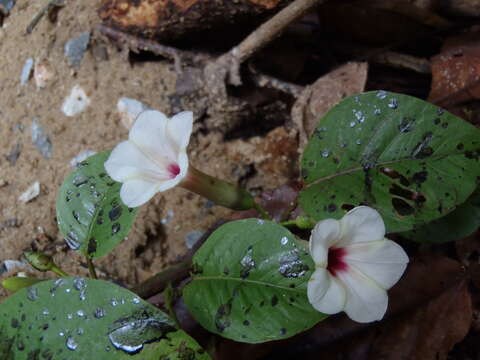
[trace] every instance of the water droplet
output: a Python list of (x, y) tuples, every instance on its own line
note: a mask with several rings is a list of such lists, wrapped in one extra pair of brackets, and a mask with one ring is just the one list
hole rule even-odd
[(323, 158), (325, 158), (329, 157), (330, 154), (328, 150), (324, 150), (326, 151), (323, 151), (321, 155), (322, 155)]
[(288, 238), (286, 237), (282, 237), (280, 241), (281, 243), (281, 245), (286, 245), (288, 242)]
[(388, 104), (388, 107), (392, 109), (397, 109), (398, 105), (398, 100), (395, 98), (391, 98)]
[(253, 255), (253, 248), (249, 247), (244, 257), (241, 259), (240, 264), (242, 265), (242, 269), (240, 273), (240, 277), (244, 278), (248, 277), (248, 276), (250, 272), (255, 266), (256, 265), (252, 255)]
[(345, 148), (348, 144), (347, 143), (343, 141), (343, 142), (340, 143), (340, 147), (343, 148)]
[(257, 224), (262, 225), (264, 224), (264, 220), (260, 219), (257, 219)]
[(86, 290), (85, 288), (80, 291), (79, 299), (82, 301), (86, 300)]
[(116, 234), (121, 228), (121, 225), (118, 223), (114, 223), (112, 226), (112, 235)]
[(86, 288), (86, 282), (84, 278), (79, 277), (75, 277), (73, 281), (74, 288), (78, 291), (80, 291)]
[(374, 110), (373, 114), (374, 112), (374, 115), (379, 115), (381, 114), (381, 110), (375, 106)]
[(62, 337), (66, 334), (62, 331), (61, 332), (60, 331), (58, 335)]
[(78, 212), (76, 211), (72, 211), (72, 214), (75, 220), (80, 224), (81, 224), (80, 220), (80, 216)]
[(53, 286), (50, 290), (51, 296), (55, 296), (55, 292), (56, 292), (58, 288), (64, 284), (64, 280), (60, 278), (54, 281)]
[(360, 101), (359, 96), (355, 96), (354, 99), (355, 103), (360, 104)]
[(116, 348), (130, 354), (136, 353), (142, 349), (145, 343), (160, 339), (170, 332), (176, 330), (173, 325), (168, 322), (163, 318), (157, 318), (151, 317), (148, 313), (140, 315), (143, 317), (133, 316), (131, 318), (121, 319), (120, 326), (108, 333), (108, 337), (112, 345)]
[(111, 347), (107, 345), (105, 348), (105, 349), (107, 352), (111, 350)]
[(356, 126), (356, 122), (355, 121), (351, 121), (350, 123), (350, 127), (352, 128)]
[(363, 142), (359, 139), (357, 139), (356, 142), (357, 145), (361, 145), (362, 143)]
[(96, 310), (94, 312), (94, 317), (98, 319), (103, 318), (105, 315), (105, 310), (101, 308), (96, 308)]
[(65, 289), (66, 294), (67, 293), (70, 293), (71, 292), (71, 288), (69, 288)]
[(78, 310), (77, 313), (78, 316), (81, 317), (85, 316), (85, 314), (83, 310)]
[(122, 213), (122, 209), (120, 205), (117, 205), (113, 207), (108, 214), (109, 217), (111, 221), (115, 221), (119, 219)]
[(71, 320), (72, 318), (73, 320), (73, 315), (71, 314), (67, 314), (67, 319)]
[(44, 309), (42, 312), (42, 314), (46, 316), (47, 315), (49, 315), (49, 310), (48, 309)]
[(140, 298), (136, 297), (135, 297), (132, 299), (132, 303), (137, 304), (141, 303), (140, 302)]
[(353, 110), (354, 115), (356, 119), (359, 123), (363, 123), (365, 121), (365, 117), (362, 111)]
[(118, 304), (117, 300), (113, 298), (112, 298), (110, 302), (112, 306), (117, 306)]
[(79, 238), (78, 238), (77, 234), (72, 231), (70, 231), (65, 238), (65, 241), (70, 248), (74, 250), (78, 250), (80, 246)]
[(437, 111), (437, 115), (441, 116), (445, 111), (444, 109), (438, 108)]
[(83, 328), (79, 328), (77, 331), (78, 336), (79, 335), (83, 335), (84, 333), (84, 332)]
[(387, 97), (388, 93), (385, 91), (383, 90), (379, 90), (381, 91), (378, 91), (376, 95), (377, 97), (377, 98), (381, 99), (385, 99)]
[(297, 278), (303, 276), (309, 269), (309, 267), (301, 261), (299, 254), (298, 249), (295, 249), (288, 252), (279, 259), (280, 266), (278, 270), (282, 276), (289, 278)]
[(88, 178), (84, 175), (80, 174), (76, 174), (72, 182), (74, 186), (79, 187), (83, 186), (84, 185), (88, 182)]
[(29, 287), (27, 291), (27, 297), (30, 301), (34, 301), (38, 299), (38, 289), (35, 287)]
[(75, 351), (77, 349), (78, 345), (72, 336), (69, 336), (66, 341), (66, 347), (70, 350)]

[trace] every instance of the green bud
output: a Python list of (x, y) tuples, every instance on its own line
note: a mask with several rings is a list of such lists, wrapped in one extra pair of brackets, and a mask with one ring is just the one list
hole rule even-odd
[(301, 229), (311, 229), (315, 227), (316, 223), (314, 220), (308, 217), (304, 216), (299, 216), (295, 219), (296, 225), (297, 227)]
[(12, 277), (6, 279), (2, 281), (2, 286), (7, 290), (12, 291), (14, 292), (33, 285), (39, 282), (44, 281), (44, 279), (33, 278), (23, 277)]
[(54, 261), (53, 261), (52, 257), (46, 255), (42, 253), (34, 252), (25, 252), (24, 255), (27, 261), (36, 269), (43, 272), (51, 270), (55, 265)]

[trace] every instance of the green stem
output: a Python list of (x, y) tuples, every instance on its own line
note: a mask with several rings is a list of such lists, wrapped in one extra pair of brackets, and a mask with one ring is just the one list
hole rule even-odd
[(258, 202), (254, 202), (253, 208), (260, 214), (262, 218), (267, 220), (271, 220), (272, 218), (267, 212)]
[(175, 291), (170, 282), (167, 286), (163, 293), (164, 297), (165, 305), (171, 318), (179, 329), (181, 328), (181, 325), (176, 315), (173, 304), (174, 304), (175, 298)]
[(255, 207), (255, 201), (249, 192), (242, 188), (236, 186), (227, 182), (208, 175), (189, 165), (188, 173), (179, 185), (180, 186), (188, 190), (198, 194), (210, 200), (219, 205), (235, 210), (247, 210)]
[(70, 276), (69, 274), (65, 272), (57, 266), (55, 264), (50, 270), (55, 273), (61, 277), (66, 277)]
[(298, 216), (297, 218), (280, 222), (280, 225), (288, 227), (291, 226), (295, 226), (301, 229), (312, 229), (316, 226), (316, 221), (308, 217), (304, 216)]
[(87, 257), (87, 262), (90, 275), (91, 278), (96, 279), (97, 279), (97, 276), (96, 271), (94, 266), (93, 261), (91, 258)]

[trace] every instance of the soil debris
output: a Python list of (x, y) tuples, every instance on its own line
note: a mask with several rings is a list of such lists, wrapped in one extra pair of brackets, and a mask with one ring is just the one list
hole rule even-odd
[(23, 193), (22, 193), (18, 199), (20, 202), (27, 203), (39, 196), (40, 192), (40, 182), (36, 181)]

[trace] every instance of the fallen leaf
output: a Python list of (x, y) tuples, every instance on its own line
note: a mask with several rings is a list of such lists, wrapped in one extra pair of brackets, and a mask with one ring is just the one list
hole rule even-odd
[(480, 31), (477, 31), (450, 38), (446, 40), (440, 54), (432, 58), (432, 85), (428, 100), (441, 106), (450, 106), (471, 100), (480, 99)]
[(368, 72), (368, 64), (364, 62), (351, 62), (343, 65), (318, 79), (315, 83), (306, 87), (292, 108), (292, 121), (299, 131), (300, 143), (299, 152), (301, 153), (319, 121), (330, 109), (344, 98), (364, 91)]

